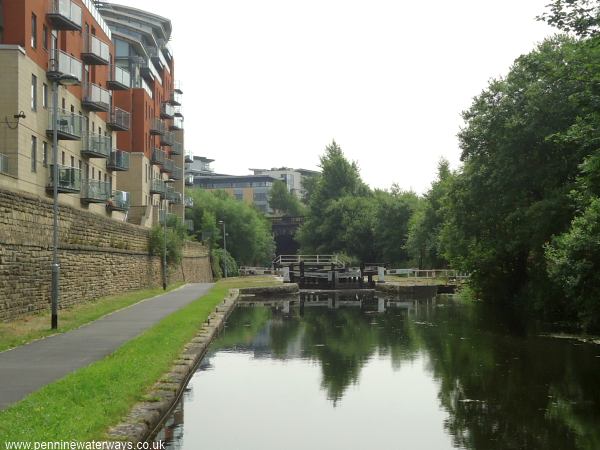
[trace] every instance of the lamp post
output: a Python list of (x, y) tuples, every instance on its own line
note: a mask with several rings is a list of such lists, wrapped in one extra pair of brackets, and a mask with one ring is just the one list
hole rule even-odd
[[(218, 221), (220, 222), (218, 223), (222, 225), (223, 235), (223, 248), (226, 254), (227, 251), (226, 246), (226, 228), (225, 221), (223, 220)], [(224, 273), (224, 277), (226, 278), (228, 277), (226, 259), (225, 261), (225, 257), (223, 261)]]
[[(167, 286), (167, 224), (168, 206), (168, 202), (166, 184), (165, 185), (165, 193), (164, 208), (163, 213), (164, 211), (163, 224), (163, 234), (164, 232), (163, 239), (163, 290), (166, 290)], [(176, 180), (170, 178), (166, 180), (165, 179), (165, 183), (170, 183)]]
[(51, 285), (51, 329), (58, 329), (59, 277), (60, 267), (58, 257), (58, 186), (59, 181), (58, 158), (58, 126), (59, 122), (58, 105), (58, 85), (72, 85), (76, 84), (80, 81), (71, 75), (61, 74), (58, 65), (58, 60), (51, 58), (50, 63), (54, 69), (55, 76), (52, 77), (53, 95), (53, 134), (52, 155), (53, 165), (52, 169), (53, 191), (53, 232), (52, 263), (51, 270), (52, 274)]

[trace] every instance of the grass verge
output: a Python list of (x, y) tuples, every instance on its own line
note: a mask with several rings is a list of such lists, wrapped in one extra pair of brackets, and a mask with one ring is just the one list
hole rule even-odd
[(190, 341), (206, 318), (218, 303), (223, 299), (230, 288), (278, 284), (272, 276), (260, 279), (234, 278), (219, 281), (206, 295), (167, 317), (141, 335), (125, 344), (111, 355), (33, 393), (20, 402), (0, 413), (0, 445), (7, 441), (87, 441), (103, 439), (106, 430), (127, 414), (135, 403), (142, 400), (149, 388), (170, 368), (172, 361), (178, 357), (185, 343)]
[[(126, 307), (148, 298), (164, 293), (163, 288), (152, 288), (103, 298), (68, 308), (59, 311), (59, 328), (55, 330), (50, 329), (50, 314), (32, 314), (8, 323), (0, 323), (0, 352), (12, 348), (16, 347), (40, 338), (59, 333), (63, 333), (79, 327), (112, 312)], [(175, 283), (167, 287), (167, 292), (177, 288), (185, 283)]]

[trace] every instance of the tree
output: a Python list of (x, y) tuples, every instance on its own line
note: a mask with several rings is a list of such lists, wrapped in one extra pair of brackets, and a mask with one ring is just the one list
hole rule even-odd
[(275, 181), (269, 195), (269, 203), (272, 209), (273, 209), (278, 213), (285, 216), (299, 216), (303, 215), (305, 211), (303, 206), (295, 195), (289, 192), (286, 184), (282, 181)]
[(538, 17), (538, 20), (546, 21), (550, 25), (554, 26), (562, 31), (570, 32), (582, 37), (593, 36), (597, 35), (600, 30), (600, 3), (596, 0), (554, 0), (554, 2), (548, 5), (550, 10)]

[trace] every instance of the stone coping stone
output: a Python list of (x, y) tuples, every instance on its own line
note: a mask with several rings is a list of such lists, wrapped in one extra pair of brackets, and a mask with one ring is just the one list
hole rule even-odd
[(287, 294), (294, 294), (299, 292), (299, 287), (297, 283), (285, 283), (285, 284), (273, 286), (261, 287), (254, 287), (244, 288), (240, 289), (240, 293), (245, 296), (246, 295), (252, 295), (264, 297), (273, 296), (279, 296)]

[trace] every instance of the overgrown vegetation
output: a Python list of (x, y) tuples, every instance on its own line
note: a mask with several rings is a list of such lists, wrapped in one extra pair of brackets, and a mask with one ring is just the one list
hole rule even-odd
[(163, 225), (157, 225), (152, 228), (150, 232), (149, 243), (149, 250), (152, 255), (164, 256), (165, 244), (165, 234), (166, 236), (166, 257), (168, 265), (175, 265), (181, 262), (183, 247), (187, 234), (186, 227), (178, 216), (168, 216), (166, 231)]

